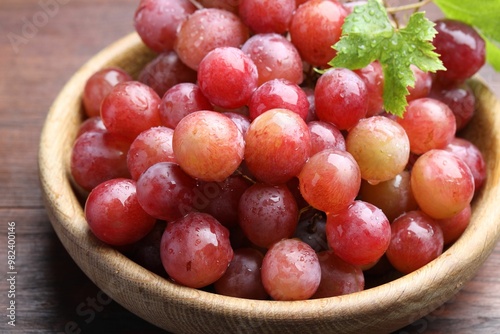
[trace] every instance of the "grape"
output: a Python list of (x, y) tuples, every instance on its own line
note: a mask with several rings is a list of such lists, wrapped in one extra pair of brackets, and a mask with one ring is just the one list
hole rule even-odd
[(430, 216), (436, 219), (440, 219), (449, 218), (457, 214), (468, 205), (469, 205), (474, 194), (474, 178), (469, 168), (465, 162), (454, 154), (444, 150), (432, 150), (427, 152), (418, 158), (413, 167), (411, 174), (411, 187), (415, 198), (421, 210)]
[(173, 140), (173, 150), (177, 161), (183, 170), (192, 177), (205, 181), (222, 181), (232, 174), (238, 167), (243, 160), (245, 145), (243, 136), (234, 122), (226, 116), (220, 113), (213, 111), (197, 111), (185, 116), (178, 124), (174, 131)]
[(109, 68), (105, 68), (94, 73), (88, 78), (85, 84), (82, 98), (85, 112), (88, 117), (100, 116), (100, 110), (101, 104), (106, 95), (111, 91), (114, 86), (121, 82), (129, 81), (133, 80), (131, 76), (121, 68), (111, 67)]
[(318, 253), (318, 257), (321, 268), (321, 281), (319, 286), (312, 298), (324, 298), (338, 296), (356, 292), (363, 290), (365, 281), (363, 272), (358, 265), (356, 266), (342, 260), (331, 250), (328, 250)]
[(239, 2), (241, 0), (198, 0), (198, 1), (203, 7), (208, 8), (217, 8), (226, 10), (231, 12), (235, 14), (238, 14)]
[(295, 0), (240, 0), (239, 9), (239, 15), (245, 24), (255, 33), (275, 33), (282, 34), (287, 31), (294, 12), (296, 7)]
[(407, 101), (411, 101), (419, 98), (423, 98), (428, 96), (431, 90), (432, 82), (432, 77), (430, 72), (423, 71), (414, 65), (412, 64), (410, 67), (412, 71), (415, 78), (415, 83), (413, 87), (409, 86), (408, 89), (409, 93), (406, 97)]
[(180, 83), (189, 82), (194, 83), (197, 79), (197, 72), (185, 65), (174, 51), (167, 51), (158, 55), (143, 68), (139, 74), (138, 79), (137, 80), (149, 86), (161, 97), (165, 94), (166, 91), (175, 85)]
[(461, 85), (454, 87), (441, 87), (437, 84), (433, 85), (429, 97), (436, 99), (448, 105), (454, 114), (456, 122), (456, 130), (458, 131), (464, 128), (469, 123), (473, 116), (475, 111), (475, 105), (476, 101), (475, 96), (471, 88), (466, 84)]
[(266, 34), (257, 34), (252, 36), (245, 42), (241, 48), (243, 52), (251, 58), (257, 67), (258, 73), (258, 84), (259, 86), (265, 82), (274, 79), (284, 79), (297, 84), (301, 84), (303, 80), (303, 67), (301, 58), (297, 50), (293, 44), (283, 36), (275, 33), (268, 33)]
[(341, 68), (333, 68), (326, 71), (318, 80), (315, 89), (315, 101), (316, 115), (320, 120), (332, 123), (341, 130), (346, 130), (351, 128), (362, 118), (366, 116), (368, 108), (368, 93), (365, 82), (355, 73), (349, 69)]
[(198, 186), (200, 198), (195, 202), (196, 209), (203, 212), (210, 214), (226, 227), (231, 228), (238, 224), (238, 209), (241, 196), (252, 184), (251, 182), (241, 175), (232, 175), (223, 181), (218, 183), (212, 182), (201, 182)]
[(312, 121), (318, 121), (318, 119), (316, 113), (315, 103), (314, 92), (314, 88), (309, 87), (305, 86), (307, 87), (302, 87), (306, 95), (309, 102), (309, 109), (308, 114), (306, 118), (306, 122), (308, 123)]
[(311, 247), (302, 241), (295, 239), (284, 239), (274, 244), (266, 253), (263, 260), (261, 272), (262, 280), (264, 287), (270, 296), (275, 300), (304, 300), (310, 298), (315, 292), (320, 284), (321, 276), (321, 269), (317, 255)]
[(468, 226), (470, 221), (471, 215), (471, 206), (469, 205), (464, 208), (464, 209), (454, 216), (444, 219), (440, 219), (436, 220), (443, 233), (443, 239), (444, 245), (449, 245), (456, 241), (463, 233)]
[(326, 212), (338, 212), (346, 208), (353, 202), (357, 195), (360, 188), (361, 180), (360, 171), (356, 162), (350, 153), (336, 149), (328, 149), (315, 154), (307, 161), (299, 175), (300, 189), (305, 200), (312, 206), (319, 210)]
[(373, 263), (383, 256), (389, 245), (391, 237), (391, 226), (387, 218), (381, 210), (372, 204), (360, 200), (356, 200), (345, 209), (334, 214), (327, 214), (326, 233), (328, 244), (335, 254), (345, 261), (355, 265), (365, 265)]
[(437, 100), (430, 98), (421, 98), (409, 102), (403, 117), (395, 119), (405, 130), (408, 136), (410, 143), (410, 151), (416, 154), (421, 154), (432, 149), (443, 149), (454, 138), (456, 130), (456, 122), (452, 111), (447, 105)]
[(335, 50), (331, 46), (335, 44), (340, 38), (345, 17), (347, 16), (347, 12), (340, 3), (336, 1), (324, 0), (311, 0), (301, 5), (296, 9), (289, 27), (289, 31), (292, 43), (296, 46), (303, 60), (314, 66), (321, 67), (327, 67), (327, 63), (333, 59), (336, 54)]
[(317, 252), (323, 251), (329, 249), (326, 237), (326, 214), (320, 211), (314, 209), (310, 209), (300, 214), (301, 215), (294, 234), (294, 237), (298, 238), (309, 245)]
[(161, 240), (161, 245), (160, 252), (163, 265), (170, 278), (176, 282), (183, 285), (194, 288), (200, 288), (211, 284), (218, 280), (226, 271), (232, 259), (234, 254), (229, 241), (229, 231), (210, 215), (204, 213), (192, 212), (179, 219), (169, 223), (167, 225)]
[(104, 125), (100, 116), (94, 116), (84, 120), (80, 125), (77, 133), (76, 138), (80, 137), (83, 133), (90, 132), (105, 132), (106, 130), (105, 126)]
[(368, 65), (363, 68), (354, 71), (365, 83), (367, 89), (368, 99), (368, 108), (366, 116), (371, 116), (380, 114), (383, 110), (384, 105), (383, 100), (383, 94), (384, 78), (383, 71), (382, 67), (378, 61), (374, 61)]
[(129, 178), (130, 174), (128, 170), (126, 161), (127, 153), (131, 144), (130, 140), (121, 136), (104, 131), (90, 131), (84, 133), (77, 138), (73, 145), (71, 154), (70, 167), (72, 177), (78, 186), (88, 191), (105, 181), (116, 178)]
[(404, 129), (396, 122), (384, 116), (373, 116), (367, 118), (361, 119), (349, 132), (346, 138), (346, 149), (354, 158), (357, 162), (359, 166), (362, 178), (372, 183), (390, 180), (405, 169), (408, 162), (410, 151), (410, 143), (407, 135)]
[(161, 262), (160, 249), (161, 238), (165, 228), (165, 222), (161, 221), (157, 221), (153, 229), (144, 238), (133, 244), (132, 250), (126, 253), (126, 254), (130, 259), (152, 272), (163, 277), (168, 277)]
[(399, 271), (404, 274), (410, 273), (418, 269), (427, 264), (439, 256), (443, 250), (443, 234), (437, 222), (422, 212), (418, 211), (410, 211), (397, 218), (391, 225), (392, 232), (391, 241), (386, 253), (389, 262)]
[(176, 162), (172, 146), (173, 130), (166, 127), (155, 127), (144, 131), (136, 137), (136, 139), (131, 144), (127, 154), (127, 168), (129, 169), (132, 179), (137, 180), (142, 173), (148, 168), (158, 162)]
[(409, 211), (416, 210), (418, 206), (416, 202), (411, 189), (410, 180), (411, 175), (409, 171), (404, 170), (392, 179), (376, 184), (371, 184), (366, 181), (362, 181), (359, 193), (359, 198), (376, 206), (382, 210), (390, 222), (405, 212)]
[(251, 59), (238, 48), (230, 47), (221, 47), (213, 50), (208, 53), (199, 64), (198, 75), (198, 84), (202, 92), (212, 104), (228, 109), (238, 108), (246, 105), (257, 86), (258, 74), (256, 66)]
[(312, 155), (326, 149), (333, 149), (346, 150), (346, 146), (345, 139), (341, 131), (334, 126), (333, 124), (325, 122), (319, 121), (311, 121), (307, 123), (311, 136), (311, 146), (312, 144), (311, 155)]
[(249, 117), (245, 115), (235, 112), (226, 111), (221, 113), (226, 116), (232, 120), (236, 125), (243, 135), (244, 136), (245, 136), (250, 126), (251, 121)]
[(487, 174), (486, 166), (486, 162), (480, 150), (473, 143), (468, 140), (461, 138), (456, 137), (443, 149), (455, 154), (466, 163), (470, 170), (472, 174), (474, 179), (474, 183), (475, 191), (476, 193), (482, 187), (485, 181)]
[(90, 193), (85, 204), (84, 213), (90, 229), (95, 236), (102, 241), (108, 244), (117, 246), (131, 244), (146, 236), (153, 228), (156, 222), (156, 219), (147, 214), (140, 205), (137, 199), (135, 181), (121, 178), (104, 181), (94, 188)]
[(246, 166), (254, 177), (260, 181), (271, 184), (279, 184), (284, 183), (299, 173), (309, 156), (311, 147), (309, 131), (307, 125), (301, 117), (292, 111), (285, 109), (271, 109), (257, 117), (251, 124), (246, 135), (245, 158)]
[(162, 98), (159, 108), (159, 112), (162, 123), (166, 126), (174, 129), (182, 118), (191, 112), (203, 110), (214, 110), (208, 99), (203, 94), (200, 89), (199, 86), (193, 83), (186, 82), (177, 84), (168, 89)]
[(219, 294), (235, 297), (259, 300), (263, 300), (268, 299), (268, 295), (263, 286), (261, 278), (261, 267), (263, 259), (263, 256), (261, 252), (252, 248), (243, 248), (234, 250), (234, 257), (224, 275), (214, 283), (214, 289)]
[(109, 132), (119, 134), (132, 140), (143, 131), (153, 127), (161, 125), (158, 109), (159, 104), (161, 100), (157, 93), (148, 86), (137, 81), (129, 81), (117, 84), (105, 98), (101, 106), (101, 117), (105, 126)]
[(134, 15), (134, 26), (136, 31), (141, 38), (145, 45), (155, 52), (160, 52), (173, 50), (174, 42), (176, 38), (179, 25), (190, 15), (196, 11), (196, 6), (188, 0), (141, 0), (137, 9)]
[(245, 234), (252, 243), (261, 247), (268, 248), (274, 243), (282, 239), (291, 237), (296, 229), (298, 218), (298, 209), (297, 204), (293, 195), (285, 185), (279, 185), (273, 186), (260, 183), (256, 183), (245, 190), (240, 198), (238, 210), (239, 216), (239, 224)]
[(435, 27), (437, 34), (432, 42), (435, 47), (435, 52), (439, 54), (444, 66), (448, 70), (444, 71), (438, 71), (436, 74), (436, 81), (447, 84), (460, 83), (474, 75), (485, 63), (485, 42), (475, 29), (463, 22), (447, 19), (442, 19), (435, 22)]
[(199, 64), (204, 57), (212, 50), (219, 47), (233, 47), (240, 48), (249, 37), (249, 30), (237, 15), (225, 10), (214, 8), (207, 8), (198, 10), (188, 17), (181, 25), (178, 31), (176, 40), (174, 45), (174, 49), (184, 64), (197, 71)]
[(194, 210), (195, 193), (196, 181), (184, 172), (176, 163), (168, 162), (160, 162), (151, 166), (143, 173), (142, 173), (137, 181), (137, 198), (140, 204), (147, 213), (158, 219), (169, 221), (173, 221)]
[(283, 79), (273, 79), (264, 83), (255, 90), (250, 99), (248, 104), (249, 110), (249, 116), (251, 120), (268, 110), (278, 108), (283, 108), (293, 111), (298, 114), (301, 118), (305, 120), (308, 114), (309, 108), (309, 102), (306, 94), (298, 85)]

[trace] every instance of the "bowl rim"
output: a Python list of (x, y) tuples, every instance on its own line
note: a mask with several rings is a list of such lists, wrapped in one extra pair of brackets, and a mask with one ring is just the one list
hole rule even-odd
[[(500, 196), (499, 167), (493, 170), (478, 197), (484, 199), (473, 210), (471, 223), (463, 235), (438, 258), (420, 269), (385, 284), (347, 295), (302, 301), (245, 300), (180, 286), (148, 271), (111, 247), (99, 241), (89, 232), (79, 200), (73, 190), (68, 171), (68, 151), (74, 138), (68, 138), (60, 131), (67, 121), (75, 127), (82, 118), (71, 115), (66, 111), (81, 107), (79, 101), (86, 79), (97, 70), (126, 59), (125, 54), (130, 51), (151, 56), (136, 33), (129, 34), (107, 47), (87, 61), (71, 78), (58, 95), (50, 109), (43, 127), (40, 139), (38, 167), (43, 198), (51, 223), (59, 238), (73, 259), (91, 280), (108, 295), (131, 311), (148, 321), (175, 332), (177, 325), (163, 322), (153, 315), (134, 309), (123, 288), (131, 282), (137, 290), (148, 296), (158, 296), (165, 299), (165, 303), (182, 308), (197, 308), (199, 313), (208, 312), (210, 316), (225, 317), (236, 320), (241, 325), (260, 320), (263, 326), (272, 323), (294, 326), (294, 321), (285, 319), (295, 318), (310, 323), (320, 320), (338, 330), (348, 327), (358, 328), (386, 329), (387, 320), (394, 322), (391, 330), (398, 329), (426, 315), (453, 297), (476, 272), (492, 251), (500, 236), (500, 207), (483, 208), (485, 199), (494, 199)], [(473, 89), (499, 108), (499, 103), (483, 82), (477, 78), (472, 81)], [(387, 311), (387, 317), (371, 324), (363, 324), (364, 319), (353, 319), (354, 314), (358, 317), (369, 316)], [(493, 147), (500, 147), (500, 116), (492, 125)], [(144, 310), (150, 306), (144, 301)], [(170, 313), (173, 308), (166, 306)], [(488, 161), (493, 165), (497, 161)]]

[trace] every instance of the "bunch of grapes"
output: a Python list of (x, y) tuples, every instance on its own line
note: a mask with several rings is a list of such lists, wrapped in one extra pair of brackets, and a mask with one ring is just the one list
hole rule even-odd
[[(484, 64), (484, 42), (472, 28), (456, 21), (439, 20), (434, 44), (447, 70), (433, 75), (412, 67), (416, 80), (407, 97), (408, 105), (402, 118), (383, 111), (383, 71), (378, 61), (356, 71), (328, 66), (336, 51), (332, 47), (341, 37), (343, 22), (354, 6), (331, 0), (206, 0), (195, 3), (187, 0), (141, 0), (134, 17), (135, 28), (145, 45), (158, 54), (135, 79), (120, 68), (105, 68), (89, 78), (82, 96), (86, 116), (74, 144), (71, 159), (71, 174), (75, 185), (88, 193), (84, 212), (90, 228), (97, 238), (123, 251), (144, 266), (178, 284), (243, 298), (293, 300), (334, 296), (364, 290), (367, 276), (393, 269), (406, 275), (438, 257), (467, 227), (471, 213), (471, 201), (485, 181), (485, 160), (476, 146), (458, 135), (474, 115), (474, 96), (466, 81)], [(325, 70), (320, 75), (314, 68)]]

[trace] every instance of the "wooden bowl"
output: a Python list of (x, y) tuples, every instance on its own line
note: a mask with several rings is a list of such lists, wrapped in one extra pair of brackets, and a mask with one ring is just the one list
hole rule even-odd
[(465, 135), (481, 149), (487, 162), (488, 175), (486, 183), (474, 201), (471, 223), (461, 238), (437, 259), (417, 271), (382, 285), (357, 293), (331, 298), (292, 302), (246, 300), (224, 296), (176, 285), (134, 263), (119, 252), (96, 239), (88, 229), (81, 205), (71, 185), (69, 174), (70, 151), (77, 129), (83, 118), (81, 96), (86, 79), (96, 71), (107, 66), (120, 66), (134, 75), (155, 55), (146, 49), (137, 35), (133, 33), (116, 42), (92, 58), (71, 78), (54, 103), (47, 117), (42, 134), (39, 155), (40, 178), (47, 210), (54, 229), (65, 247), (74, 260), (90, 279), (109, 296), (129, 310), (146, 320), (166, 330), (177, 333), (272, 333), (276, 332), (297, 333), (378, 333), (394, 331), (428, 314), (454, 296), (475, 273), (491, 252), (500, 236), (500, 206), (497, 201), (500, 196), (500, 166), (499, 162), (500, 144), (500, 104), (483, 83), (475, 78), (471, 83), (478, 98), (477, 114)]

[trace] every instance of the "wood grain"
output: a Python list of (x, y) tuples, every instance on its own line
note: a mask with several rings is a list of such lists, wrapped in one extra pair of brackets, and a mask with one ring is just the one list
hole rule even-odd
[[(131, 16), (137, 2), (120, 0), (62, 1), (58, 13), (38, 29), (37, 34), (15, 52), (6, 36), (9, 32), (20, 33), (25, 18), (30, 21), (41, 9), (41, 1), (29, 0), (23, 1), (5, 0), (0, 4), (0, 51), (2, 55), (0, 62), (0, 152), (2, 159), (0, 166), (0, 224), (2, 231), (6, 231), (8, 221), (16, 221), (19, 270), (16, 301), (19, 305), (16, 328), (7, 327), (4, 321), (0, 325), (0, 332), (39, 333), (69, 333), (73, 325), (84, 333), (160, 333), (165, 332), (129, 312), (115, 302), (111, 302), (79, 269), (63, 247), (51, 227), (43, 204), (38, 180), (37, 155), (41, 129), (48, 109), (64, 84), (81, 65), (103, 47), (132, 31)], [(495, 333), (500, 326), (500, 250), (498, 245), (470, 282), (466, 283), (455, 297), (424, 318), (416, 319), (412, 324), (396, 332), (405, 333)], [(486, 67), (482, 74), (490, 86), (498, 90), (499, 76)], [(2, 276), (0, 287), (0, 306), (6, 305), (6, 285)], [(1, 247), (0, 258), (6, 258), (6, 249)], [(184, 315), (173, 312), (172, 317), (179, 317)], [(249, 328), (258, 323), (244, 323)], [(498, 165), (497, 159), (490, 163)], [(190, 322), (186, 316), (183, 321)]]

